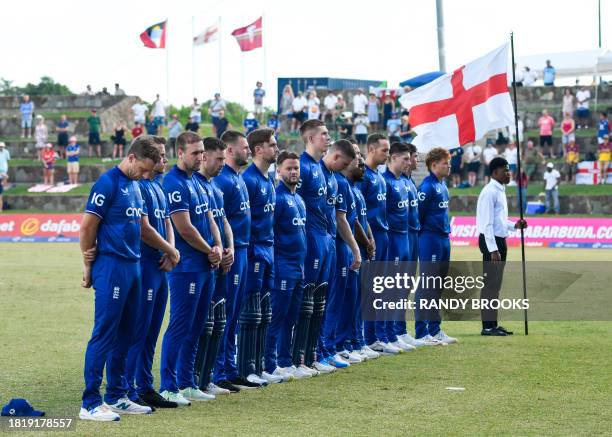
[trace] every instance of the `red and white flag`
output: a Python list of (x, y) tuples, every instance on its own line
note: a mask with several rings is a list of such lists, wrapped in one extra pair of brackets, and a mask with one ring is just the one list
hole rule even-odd
[(514, 125), (514, 113), (507, 84), (508, 58), (509, 44), (505, 44), (486, 55), (457, 69), (450, 74), (442, 76), (432, 82), (406, 94), (400, 99), (402, 106), (409, 111), (409, 123), (417, 135), (413, 141), (420, 152), (425, 153), (434, 147), (455, 148), (480, 139), (490, 130)]
[(249, 51), (258, 48), (262, 47), (262, 17), (261, 17), (251, 24), (247, 26), (236, 29), (231, 33), (236, 39), (240, 47), (241, 51)]
[(218, 23), (216, 23), (206, 28), (202, 33), (196, 35), (193, 39), (193, 45), (200, 45), (212, 42), (218, 39), (219, 28)]

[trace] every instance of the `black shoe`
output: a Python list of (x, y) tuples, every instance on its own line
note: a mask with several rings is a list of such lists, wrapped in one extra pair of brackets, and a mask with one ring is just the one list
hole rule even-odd
[(230, 393), (238, 393), (240, 390), (240, 388), (233, 384), (229, 381), (227, 380), (223, 380), (214, 384), (221, 388), (226, 389), (230, 391)]
[(507, 335), (513, 335), (513, 332), (511, 331), (506, 330), (505, 328), (499, 325), (494, 329), (504, 332)]
[(263, 386), (261, 384), (248, 381), (247, 379), (241, 376), (239, 376), (228, 380), (230, 383), (236, 386), (240, 389), (255, 389), (260, 388)]
[(137, 398), (137, 399), (132, 402), (134, 402), (139, 405), (151, 408), (152, 412), (156, 411), (156, 408), (153, 406), (149, 404), (140, 397)]
[(139, 396), (139, 400), (141, 400), (151, 407), (164, 408), (177, 408), (178, 404), (175, 402), (169, 401), (162, 397), (156, 390), (151, 390)]
[(504, 332), (495, 328), (483, 328), (481, 332), (482, 337), (483, 336), (505, 336), (508, 335)]

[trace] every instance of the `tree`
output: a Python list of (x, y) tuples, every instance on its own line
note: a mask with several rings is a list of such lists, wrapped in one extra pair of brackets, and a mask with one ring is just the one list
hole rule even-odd
[(47, 76), (43, 76), (38, 84), (28, 83), (26, 86), (22, 87), (13, 86), (13, 81), (2, 78), (0, 80), (0, 95), (10, 96), (11, 95), (23, 95), (25, 94), (33, 96), (44, 95), (74, 95), (74, 93), (66, 86), (56, 82), (52, 78)]

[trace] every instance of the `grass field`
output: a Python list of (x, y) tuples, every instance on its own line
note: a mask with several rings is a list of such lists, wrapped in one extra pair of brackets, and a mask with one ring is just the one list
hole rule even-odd
[[(159, 411), (148, 417), (125, 417), (118, 423), (77, 423), (77, 435), (264, 435), (268, 436), (341, 435), (465, 435), (475, 436), (532, 435), (612, 435), (612, 346), (612, 322), (531, 322), (529, 336), (517, 335), (504, 338), (480, 337), (478, 322), (450, 322), (445, 324), (445, 331), (460, 338), (460, 344), (419, 350), (396, 357), (385, 357), (326, 376), (283, 384), (256, 391), (229, 396), (176, 411)], [(79, 288), (80, 256), (76, 244), (26, 244), (9, 243), (0, 245), (0, 403), (5, 404), (11, 397), (25, 397), (50, 417), (78, 415), (82, 386), (83, 352), (91, 330), (93, 309), (92, 291)], [(560, 249), (527, 249), (528, 260), (612, 260), (612, 251)], [(453, 260), (479, 259), (476, 248), (453, 249)], [(521, 334), (522, 322), (503, 324)], [(466, 388), (461, 392), (445, 390), (449, 386)], [(520, 251), (513, 249), (511, 259), (518, 259)]]

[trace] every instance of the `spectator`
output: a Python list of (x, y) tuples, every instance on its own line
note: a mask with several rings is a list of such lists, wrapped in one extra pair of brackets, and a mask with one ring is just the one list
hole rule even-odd
[(214, 98), (211, 103), (209, 107), (209, 113), (211, 117), (211, 120), (213, 128), (213, 133), (217, 133), (217, 123), (220, 117), (220, 111), (226, 111), (226, 102), (221, 98), (220, 93), (215, 93)]
[(291, 130), (292, 105), (293, 100), (294, 96), (292, 85), (288, 84), (284, 86), (280, 102), (280, 114), (286, 117), (286, 127), (285, 125), (287, 131)]
[(546, 64), (546, 66), (543, 71), (543, 78), (544, 86), (554, 86), (554, 82), (556, 74), (556, 72), (555, 68), (551, 65), (551, 61), (547, 59)]
[(576, 97), (577, 104), (576, 115), (578, 119), (578, 124), (577, 128), (580, 129), (584, 128), (584, 129), (588, 128), (590, 116), (589, 105), (590, 97), (591, 99), (590, 91), (584, 87), (580, 87), (582, 88), (577, 92)]
[(120, 87), (118, 83), (115, 83), (115, 87), (114, 94), (116, 96), (122, 96), (126, 95), (125, 91), (122, 89)]
[(197, 98), (193, 97), (193, 102), (191, 106), (190, 117), (192, 117), (195, 122), (200, 123), (202, 122), (201, 115), (201, 105), (198, 103)]
[[(517, 87), (522, 87), (524, 84), (524, 71), (518, 68), (516, 62), (514, 65), (514, 77), (516, 84)], [(512, 85), (511, 81), (513, 76), (509, 75), (508, 79), (510, 87)]]
[(166, 114), (164, 102), (160, 100), (159, 94), (157, 94), (156, 99), (153, 103), (153, 113), (157, 126), (157, 135), (162, 135), (163, 127), (165, 124), (165, 120)]
[(575, 141), (575, 123), (569, 112), (564, 113), (564, 118), (561, 123), (562, 139), (562, 145), (563, 149), (570, 141)]
[[(177, 114), (172, 114), (170, 122), (168, 126), (168, 140), (169, 150), (171, 157), (177, 156), (176, 153), (176, 140), (182, 131), (183, 127), (178, 118)], [(190, 116), (195, 122), (194, 116)]]
[(308, 92), (307, 104), (308, 114), (308, 120), (315, 119), (319, 119), (321, 114), (320, 109), (320, 100), (317, 96), (316, 91), (313, 90)]
[(45, 148), (48, 140), (48, 130), (44, 122), (44, 119), (42, 115), (38, 115), (36, 118), (37, 122), (34, 133), (36, 142), (35, 147), (37, 151), (37, 158), (40, 162), (42, 159), (42, 152)]
[(610, 127), (607, 113), (605, 112), (601, 112), (600, 114), (600, 118), (598, 128), (598, 144), (601, 144), (603, 142), (603, 138), (605, 135), (609, 135), (610, 131)]
[(107, 87), (103, 87), (101, 91), (98, 94), (102, 96), (110, 96), (110, 94), (107, 89)]
[(116, 126), (114, 131), (113, 142), (113, 148), (112, 159), (122, 158), (124, 154), (124, 148), (126, 144), (126, 135), (127, 129), (123, 120), (119, 120)]
[(566, 88), (564, 91), (562, 103), (562, 112), (563, 114), (568, 113), (573, 116), (575, 110), (576, 100), (576, 99), (571, 90), (572, 89)]
[(366, 107), (368, 103), (368, 100), (364, 93), (364, 91), (362, 88), (358, 88), (357, 93), (353, 97), (353, 113), (355, 114), (366, 113)]
[(199, 133), (199, 123), (198, 123), (190, 116), (188, 120), (188, 123), (186, 123), (185, 128), (186, 131), (190, 131), (195, 133)]
[(486, 142), (485, 148), (482, 152), (482, 156), (484, 164), (485, 164), (484, 169), (484, 173), (485, 185), (489, 182), (490, 178), (490, 174), (489, 165), (493, 158), (498, 157), (498, 150), (494, 147), (494, 143), (492, 139), (487, 139)]
[(229, 122), (225, 115), (225, 111), (222, 109), (219, 113), (219, 118), (217, 124), (217, 130), (216, 134), (219, 139), (223, 134), (225, 132), (228, 130), (233, 128)]
[(387, 122), (386, 129), (387, 127), (387, 135), (391, 144), (396, 141), (400, 141), (400, 137), (399, 137), (401, 122), (397, 117), (397, 113), (393, 112), (390, 119)]
[(47, 143), (44, 150), (42, 154), (43, 168), (43, 184), (48, 185), (54, 185), (54, 169), (56, 154), (51, 143)]
[(551, 202), (553, 205), (554, 211), (557, 216), (560, 212), (559, 199), (558, 194), (558, 190), (560, 179), (560, 174), (558, 170), (554, 169), (554, 164), (550, 161), (546, 166), (546, 170), (543, 177), (544, 179), (544, 186), (546, 199), (545, 203), (546, 209), (546, 213), (551, 213)]
[(278, 134), (279, 128), (280, 126), (278, 118), (279, 117), (275, 114), (271, 114), (268, 120), (266, 125), (268, 128), (273, 129), (275, 133), (275, 138)]
[(89, 157), (93, 156), (92, 155), (92, 150), (93, 146), (96, 146), (97, 157), (101, 157), (101, 150), (100, 131), (101, 121), (97, 113), (97, 109), (93, 108), (90, 116), (87, 120), (89, 133), (88, 138), (88, 147)]
[(516, 184), (515, 178), (517, 174), (517, 164), (518, 160), (516, 146), (516, 142), (510, 142), (507, 147), (502, 154), (508, 163), (510, 172), (511, 173), (510, 178), (511, 180), (508, 186), (515, 186)]
[(522, 211), (526, 213), (527, 207), (527, 199), (528, 183), (529, 183), (527, 174), (521, 169), (521, 173), (520, 180), (517, 174), (517, 179), (515, 183), (518, 185), (517, 190), (517, 195), (518, 199), (522, 205)]
[(529, 140), (527, 143), (527, 147), (524, 152), (524, 162), (525, 172), (528, 178), (531, 180), (533, 175), (537, 169), (537, 166), (544, 163), (545, 159), (544, 155), (535, 147), (533, 141)]
[(67, 159), (67, 171), (69, 179), (69, 184), (78, 184), (79, 165), (79, 161), (80, 147), (77, 143), (77, 136), (70, 136), (69, 143), (66, 149)]
[(131, 109), (134, 115), (133, 119), (135, 123), (145, 124), (146, 120), (146, 113), (148, 110), (148, 108), (138, 97), (138, 101), (133, 105), (132, 105)]
[(461, 180), (463, 164), (463, 157), (464, 149), (461, 147), (451, 150), (451, 171), (452, 185), (454, 189), (461, 185)]
[(374, 131), (378, 130), (379, 120), (379, 105), (378, 100), (375, 93), (369, 93), (369, 99), (367, 105), (367, 114), (371, 130)]
[[(518, 123), (518, 141), (521, 145), (522, 144), (524, 137), (524, 125), (522, 120), (519, 115), (518, 117), (517, 115)], [(513, 124), (508, 127), (508, 129), (510, 140), (511, 141), (516, 141), (516, 126)]]
[(292, 109), (293, 113), (292, 116), (293, 120), (291, 132), (297, 132), (299, 128), (304, 121), (306, 115), (305, 110), (307, 106), (307, 101), (302, 92), (300, 91), (297, 96), (293, 99), (292, 104)]
[(607, 170), (611, 161), (612, 151), (612, 143), (609, 142), (609, 135), (604, 135), (604, 140), (598, 147), (599, 156), (598, 156), (600, 175), (600, 179), (599, 184), (606, 184)]
[(545, 146), (548, 146), (548, 153), (544, 152), (545, 155), (549, 155), (551, 158), (555, 158), (552, 148), (552, 136), (553, 128), (555, 124), (555, 120), (549, 115), (547, 109), (544, 109), (541, 116), (538, 120), (538, 124), (540, 128), (540, 146), (544, 149)]
[(3, 210), (3, 193), (4, 189), (7, 184), (8, 180), (8, 162), (10, 159), (10, 154), (6, 147), (5, 142), (0, 142), (0, 214)]
[(357, 144), (361, 145), (365, 145), (367, 141), (368, 131), (368, 125), (370, 122), (369, 117), (366, 117), (365, 114), (358, 114), (354, 121), (354, 129), (355, 137)]
[(338, 126), (338, 131), (340, 135), (340, 138), (344, 139), (348, 139), (352, 137), (353, 133), (354, 125), (352, 119), (352, 115), (349, 111), (345, 113), (340, 113), (340, 114), (336, 122)]
[(384, 98), (383, 109), (383, 128), (387, 126), (387, 123), (390, 118), (391, 120), (391, 116), (395, 109), (395, 103), (390, 94), (386, 94)]
[(537, 72), (530, 70), (529, 66), (525, 66), (524, 69), (524, 77), (523, 82), (524, 86), (532, 86), (537, 80)]
[(400, 118), (401, 123), (400, 128), (400, 137), (401, 141), (406, 142), (410, 142), (413, 138), (414, 136), (409, 123), (409, 117), (410, 116), (404, 115)]
[(465, 158), (467, 163), (468, 173), (468, 183), (470, 187), (476, 186), (482, 155), (482, 148), (476, 144), (473, 143), (466, 147), (465, 152)]
[(575, 139), (570, 139), (564, 148), (565, 166), (564, 172), (566, 176), (566, 182), (575, 183), (575, 176), (577, 169), (577, 165), (579, 161), (579, 146), (575, 143)]
[(264, 89), (262, 87), (263, 83), (257, 80), (255, 89), (253, 92), (254, 106), (254, 110), (255, 116), (258, 122), (263, 122), (264, 108), (263, 101), (266, 94)]
[(30, 99), (28, 95), (23, 95), (23, 101), (20, 105), (21, 121), (22, 133), (21, 138), (30, 138), (32, 133), (32, 120), (34, 109), (34, 103)]
[(337, 115), (336, 110), (336, 105), (338, 101), (338, 97), (331, 91), (328, 91), (328, 93), (324, 99), (323, 103), (324, 109), (323, 115), (322, 117), (323, 121), (327, 123), (329, 118), (333, 123)]
[(148, 117), (148, 121), (146, 122), (145, 127), (147, 135), (157, 135), (158, 126), (157, 122), (157, 118), (151, 113)]
[(131, 132), (133, 140), (134, 139), (141, 135), (143, 132), (143, 127), (141, 123), (142, 122), (136, 121), (134, 126)]
[(341, 93), (340, 92), (337, 96), (336, 110), (336, 114), (338, 115), (342, 112), (346, 111), (347, 108), (345, 99)]
[(64, 114), (62, 114), (59, 121), (56, 126), (58, 150), (59, 154), (61, 160), (66, 158), (66, 148), (68, 144), (68, 135), (69, 137), (68, 128), (69, 124), (67, 120), (67, 116)]
[(245, 136), (246, 136), (255, 130), (259, 127), (259, 125), (258, 121), (253, 113), (248, 113), (247, 116), (243, 122), (243, 126), (245, 131)]
[(92, 86), (88, 84), (86, 87), (86, 89), (83, 93), (83, 95), (90, 96), (96, 95), (95, 94), (91, 87)]

